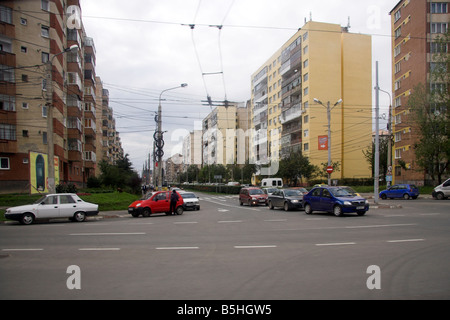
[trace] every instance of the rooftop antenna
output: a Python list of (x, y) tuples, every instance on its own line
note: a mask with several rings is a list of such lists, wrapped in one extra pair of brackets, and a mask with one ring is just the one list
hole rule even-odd
[(310, 12), (310, 21), (312, 21), (312, 12)]
[(350, 29), (351, 28), (350, 21), (350, 16), (348, 16), (348, 22), (347, 29)]

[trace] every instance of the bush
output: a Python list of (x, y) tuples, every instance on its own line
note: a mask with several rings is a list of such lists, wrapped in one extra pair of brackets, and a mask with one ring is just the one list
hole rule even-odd
[(95, 177), (89, 177), (87, 180), (87, 188), (100, 188), (101, 186), (101, 180), (99, 178)]
[(63, 183), (65, 184), (58, 184), (56, 187), (56, 193), (77, 193), (77, 189), (76, 185), (72, 183), (67, 184)]

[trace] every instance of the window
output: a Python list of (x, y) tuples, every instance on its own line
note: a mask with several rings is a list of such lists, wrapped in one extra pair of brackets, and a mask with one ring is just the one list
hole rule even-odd
[(401, 27), (400, 27), (396, 29), (395, 32), (395, 39), (399, 38), (401, 35)]
[(395, 64), (395, 73), (397, 73), (401, 71), (401, 62), (399, 62)]
[(309, 143), (305, 143), (304, 146), (304, 151), (309, 151)]
[(309, 89), (307, 86), (304, 90), (304, 95), (308, 95), (309, 93)]
[(47, 134), (47, 132), (43, 132), (42, 137), (44, 146), (45, 145), (49, 144), (48, 143)]
[(3, 22), (10, 24), (12, 24), (12, 9), (8, 7), (2, 6), (0, 6), (0, 21)]
[(60, 200), (60, 204), (65, 204), (76, 203), (74, 199), (73, 200), (72, 196), (68, 195), (63, 195), (59, 196)]
[(432, 23), (431, 26), (431, 33), (436, 34), (443, 34), (447, 32), (448, 28), (448, 23)]
[(395, 22), (397, 22), (401, 17), (401, 10), (396, 11), (398, 12), (395, 12), (394, 18), (395, 16)]
[(50, 11), (50, 7), (49, 0), (41, 0), (41, 9), (46, 11)]
[(23, 53), (27, 53), (27, 47), (25, 46), (21, 46), (21, 52)]
[(0, 65), (0, 81), (12, 82), (13, 84), (15, 81), (15, 77), (14, 68), (9, 66), (4, 65)]
[(303, 62), (303, 66), (304, 68), (308, 67), (309, 63), (309, 60), (308, 59)]
[(45, 26), (41, 26), (41, 33), (42, 37), (49, 38), (50, 36), (49, 31), (50, 33), (50, 31), (49, 27)]
[(448, 13), (448, 4), (446, 3), (432, 3), (431, 8), (431, 13), (433, 14), (437, 14)]
[(16, 139), (16, 127), (15, 125), (5, 124), (0, 124), (0, 140), (6, 140), (15, 141)]
[(309, 79), (309, 73), (305, 73), (307, 74), (304, 74), (303, 78), (304, 82), (308, 81)]
[(396, 134), (395, 132), (395, 142), (400, 142), (402, 139), (401, 140), (402, 134), (401, 132), (397, 132)]
[(309, 46), (308, 45), (304, 47), (303, 50), (303, 54), (307, 54), (309, 50)]
[(15, 97), (13, 96), (4, 95), (0, 94), (0, 110), (9, 111), (15, 111)]
[(394, 57), (397, 57), (401, 52), (401, 45), (398, 45), (398, 46), (394, 48)]
[(46, 52), (42, 52), (41, 56), (42, 60), (42, 63), (47, 63), (49, 60), (49, 53)]
[(27, 24), (27, 19), (23, 18), (20, 18), (20, 22), (22, 26), (23, 25), (26, 26)]
[(1, 158), (0, 159), (0, 170), (9, 170), (10, 168), (10, 163), (9, 158), (3, 157)]
[(46, 118), (48, 113), (47, 112), (47, 107), (46, 105), (42, 105), (42, 117)]
[(304, 36), (303, 34), (303, 42), (305, 42), (308, 38), (308, 32), (305, 32)]
[(25, 137), (29, 137), (29, 135), (28, 130), (23, 130), (22, 132), (22, 136)]
[(395, 152), (395, 159), (401, 159), (402, 149), (396, 149)]

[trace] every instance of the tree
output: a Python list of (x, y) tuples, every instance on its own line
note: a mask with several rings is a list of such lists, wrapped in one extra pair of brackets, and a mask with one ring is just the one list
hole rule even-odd
[(299, 150), (298, 152), (292, 153), (287, 157), (281, 160), (279, 166), (279, 174), (281, 178), (288, 182), (288, 184), (292, 184), (296, 185), (304, 178), (309, 179), (315, 175), (318, 172), (318, 168), (310, 163), (308, 158), (303, 156)]
[(116, 165), (112, 165), (106, 162), (107, 161), (102, 161), (99, 163), (101, 172), (100, 179), (103, 185), (111, 187), (116, 189), (120, 189), (129, 188), (133, 192), (140, 192), (140, 187), (141, 181), (138, 175), (138, 173), (133, 170), (131, 162), (128, 158), (128, 153), (124, 157), (118, 160)]
[[(380, 166), (380, 170), (381, 174), (387, 173), (388, 169), (388, 162), (387, 160), (388, 158), (389, 140), (390, 138), (392, 143), (392, 137), (387, 136), (384, 138), (380, 139), (380, 147), (379, 151), (380, 163), (379, 161)], [(375, 142), (372, 142), (372, 145), (365, 150), (362, 151), (366, 160), (370, 167), (372, 172), (372, 176), (374, 176), (375, 150)]]

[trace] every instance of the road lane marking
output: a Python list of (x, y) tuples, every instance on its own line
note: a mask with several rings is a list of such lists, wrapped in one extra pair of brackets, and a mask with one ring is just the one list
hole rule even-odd
[(138, 232), (136, 233), (78, 233), (68, 234), (71, 236), (108, 236), (125, 235), (146, 235), (146, 233), (142, 232)]
[(218, 221), (218, 223), (241, 223), (244, 221), (240, 220), (236, 220), (232, 221)]
[(199, 222), (174, 222), (174, 224), (196, 224)]
[(258, 246), (234, 246), (235, 249), (253, 249), (270, 248), (277, 248), (277, 246), (275, 245), (262, 245)]
[(414, 226), (418, 224), (388, 224), (386, 225), (376, 225), (358, 226), (347, 226), (344, 228), (349, 229), (366, 228), (374, 228), (391, 227), (397, 227), (410, 226)]
[(390, 240), (386, 242), (390, 243), (394, 243), (411, 242), (418, 242), (425, 241), (425, 239), (405, 239), (403, 240)]
[(12, 248), (10, 249), (3, 249), (1, 250), (6, 252), (23, 251), (42, 251), (45, 249), (40, 248), (36, 248), (22, 249), (16, 248)]
[(119, 248), (81, 248), (77, 250), (81, 251), (118, 251), (122, 249)]
[(264, 220), (264, 222), (285, 222), (288, 220), (286, 219), (275, 219), (271, 220)]
[(345, 243), (328, 243), (316, 244), (316, 246), (333, 246), (350, 245), (354, 245), (357, 243), (353, 242), (347, 242)]
[(199, 247), (157, 247), (156, 250), (194, 250), (199, 249)]

